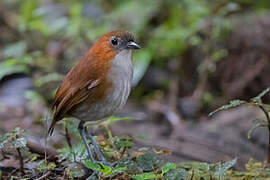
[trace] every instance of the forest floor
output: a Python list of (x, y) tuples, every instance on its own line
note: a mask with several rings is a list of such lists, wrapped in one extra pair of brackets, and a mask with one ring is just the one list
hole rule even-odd
[[(132, 119), (113, 123), (111, 127), (113, 135), (117, 135), (126, 134), (132, 136), (135, 142), (135, 148), (144, 147), (152, 147), (170, 150), (173, 153), (165, 159), (173, 162), (190, 161), (215, 162), (230, 160), (234, 158), (238, 159), (236, 169), (243, 169), (245, 165), (251, 157), (258, 161), (262, 161), (266, 159), (267, 153), (267, 128), (261, 128), (255, 131), (250, 139), (246, 138), (252, 124), (252, 120), (263, 116), (261, 113), (252, 108), (243, 107), (228, 111), (221, 112), (210, 118), (206, 115), (202, 116), (199, 121), (192, 120), (188, 121), (182, 121), (177, 125), (173, 125), (167, 120), (165, 114), (154, 112), (146, 105), (135, 104), (131, 99), (120, 116), (128, 116)], [(6, 82), (0, 89), (0, 93), (1, 111), (0, 115), (1, 123), (1, 134), (7, 132), (16, 127), (26, 130), (27, 136), (29, 140), (43, 145), (45, 141), (45, 131), (44, 119), (35, 120), (33, 114), (30, 114), (26, 108), (26, 100), (21, 92), (28, 88), (26, 84), (30, 85), (28, 78), (16, 78)], [(62, 125), (58, 125), (54, 135), (48, 139), (49, 144), (56, 149), (66, 145), (64, 131)], [(94, 134), (99, 135), (104, 135), (104, 130), (94, 130)], [(77, 140), (73, 139), (74, 144)]]

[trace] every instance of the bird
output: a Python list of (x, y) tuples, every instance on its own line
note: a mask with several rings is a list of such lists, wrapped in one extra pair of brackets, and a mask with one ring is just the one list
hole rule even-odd
[[(132, 54), (133, 50), (142, 48), (135, 42), (133, 34), (131, 32), (123, 30), (115, 30), (101, 36), (83, 56), (79, 60), (75, 66), (67, 73), (58, 89), (57, 90), (52, 104), (53, 114), (53, 118), (47, 134), (52, 135), (56, 124), (64, 118), (67, 117), (73, 117), (79, 120), (78, 130), (85, 146), (89, 157), (92, 162), (99, 162), (109, 164), (100, 150), (98, 145), (92, 135), (87, 129), (85, 123), (90, 121), (93, 122), (99, 121), (105, 119), (120, 110), (125, 105), (131, 90), (131, 85), (133, 73), (133, 67)], [(89, 139), (92, 146), (87, 143)]]

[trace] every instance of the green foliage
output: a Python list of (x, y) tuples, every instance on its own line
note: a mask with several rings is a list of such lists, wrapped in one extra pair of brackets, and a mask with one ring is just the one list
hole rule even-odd
[(71, 150), (68, 146), (60, 149), (57, 151), (60, 153), (58, 162), (62, 162), (66, 160), (72, 162), (79, 162), (87, 158), (86, 150), (84, 144), (82, 143), (78, 143), (72, 147), (72, 149)]
[(227, 179), (228, 177), (228, 170), (233, 167), (236, 163), (236, 161), (238, 160), (234, 159), (233, 160), (223, 163), (210, 164), (206, 163), (190, 162), (192, 163), (181, 163), (177, 166), (184, 168), (189, 171), (189, 176), (191, 176), (195, 179), (199, 179), (203, 178), (205, 180), (210, 180), (214, 178), (217, 179)]
[[(36, 86), (43, 89), (47, 88), (48, 82), (57, 81), (62, 78), (56, 74), (49, 75), (57, 69), (61, 69), (69, 67), (74, 64), (76, 60), (81, 54), (81, 50), (89, 46), (99, 37), (103, 34), (111, 30), (120, 28), (129, 30), (135, 34), (140, 44), (143, 48), (134, 54), (135, 65), (133, 84), (136, 85), (147, 70), (150, 64), (156, 66), (164, 65), (168, 60), (175, 59), (182, 59), (187, 49), (196, 46), (202, 49), (203, 53), (215, 63), (225, 58), (228, 53), (223, 41), (228, 35), (232, 28), (232, 22), (230, 15), (235, 12), (242, 12), (242, 1), (234, 1), (220, 2), (189, 0), (176, 1), (176, 0), (118, 1), (93, 0), (92, 2), (71, 0), (69, 1), (49, 1), (49, 3), (45, 3), (41, 0), (26, 0), (22, 1), (4, 1), (0, 3), (3, 7), (7, 7), (11, 12), (14, 19), (11, 24), (14, 29), (16, 38), (11, 38), (10, 42), (4, 45), (3, 57), (0, 54), (0, 59), (5, 61), (11, 58), (18, 59), (23, 59), (27, 57), (33, 60), (30, 64), (25, 65), (17, 64), (10, 69), (4, 68), (0, 68), (0, 79), (5, 76), (19, 72), (26, 73), (33, 77)], [(257, 2), (243, 3), (247, 6), (251, 6), (256, 9), (261, 9), (264, 4), (267, 10), (269, 4), (261, 0)], [(50, 49), (56, 53), (51, 56)], [(50, 100), (51, 96), (44, 96)], [(62, 61), (57, 65), (56, 61)]]
[(138, 165), (142, 170), (143, 171), (152, 171), (156, 168), (159, 167), (162, 161), (161, 158), (154, 154), (150, 153), (145, 153), (147, 154), (144, 154), (140, 156), (136, 159), (136, 162)]
[[(212, 164), (195, 162), (181, 163), (177, 164), (170, 162), (163, 163), (163, 161), (159, 154), (154, 153), (150, 152), (151, 148), (142, 148), (137, 152), (132, 153), (136, 156), (132, 157), (128, 154), (124, 157), (118, 155), (125, 149), (131, 148), (133, 144), (131, 138), (127, 136), (116, 136), (108, 139), (104, 139), (102, 144), (107, 144), (102, 146), (104, 154), (108, 155), (106, 151), (111, 151), (110, 159), (118, 159), (115, 167), (111, 167), (100, 163), (94, 163), (88, 160), (87, 154), (85, 148), (82, 143), (73, 146), (72, 151), (67, 147), (60, 150), (60, 157), (59, 162), (69, 161), (72, 162), (82, 162), (86, 167), (95, 171), (101, 172), (100, 178), (108, 178), (112, 176), (117, 176), (122, 177), (125, 179), (129, 178), (141, 180), (152, 179), (164, 179), (168, 180), (181, 179), (188, 179), (192, 177), (196, 179), (203, 179), (207, 180), (212, 178), (221, 179), (227, 179), (229, 170), (236, 164), (236, 159), (224, 163), (220, 163)], [(118, 119), (113, 117), (110, 119), (114, 120)]]
[(249, 102), (241, 100), (234, 100), (230, 101), (230, 103), (219, 108), (210, 113), (209, 116), (211, 116), (220, 111), (225, 110), (231, 109), (239, 106), (242, 105), (258, 106), (262, 106), (263, 107), (267, 110), (269, 109), (269, 105), (265, 104), (262, 103), (262, 99), (264, 95), (265, 96), (270, 90), (270, 88), (268, 88), (264, 90), (259, 94), (255, 97), (251, 98)]
[(35, 81), (35, 85), (38, 87), (42, 87), (42, 86), (47, 84), (48, 83), (57, 81), (61, 81), (62, 80), (64, 76), (57, 73), (51, 73), (46, 75), (45, 75), (39, 78)]
[[(47, 73), (54, 71), (54, 68), (49, 68), (51, 63), (44, 63), (50, 59), (46, 56), (48, 48), (55, 41), (61, 43), (66, 47), (66, 42), (70, 43), (65, 50), (61, 59), (68, 60), (63, 63), (69, 66), (70, 60), (74, 65), (74, 61), (79, 55), (78, 53), (81, 48), (82, 44), (95, 40), (100, 36), (110, 30), (120, 28), (132, 31), (136, 36), (143, 48), (135, 54), (134, 84), (138, 83), (152, 61), (157, 64), (161, 64), (165, 61), (171, 59), (181, 57), (185, 50), (191, 46), (204, 44), (204, 39), (198, 34), (205, 29), (204, 25), (210, 18), (213, 24), (210, 33), (214, 35), (217, 39), (224, 35), (231, 26), (229, 19), (225, 16), (233, 11), (238, 10), (239, 6), (236, 2), (227, 2), (213, 18), (211, 12), (214, 7), (211, 2), (191, 0), (178, 1), (170, 0), (166, 1), (160, 0), (136, 1), (116, 1), (112, 3), (102, 0), (95, 0), (90, 2), (73, 0), (69, 1), (52, 1), (48, 4), (44, 3), (40, 0), (27, 0), (16, 2), (9, 2), (20, 5), (13, 7), (19, 7), (14, 12), (17, 18), (15, 25), (23, 37), (18, 41), (6, 46), (4, 53), (4, 59), (10, 56), (23, 58), (27, 53), (36, 60), (33, 56), (33, 52), (40, 52), (45, 61), (43, 64), (46, 69), (38, 69)], [(222, 48), (218, 48), (212, 52), (213, 59), (218, 60), (224, 58), (227, 53), (226, 49)], [(41, 66), (33, 63), (34, 67)], [(6, 3), (8, 7), (9, 3)]]
[(141, 180), (156, 179), (157, 177), (157, 175), (153, 173), (144, 173), (142, 174), (132, 175), (131, 177), (137, 180)]
[(163, 176), (165, 180), (181, 180), (188, 179), (189, 176), (188, 171), (187, 171), (183, 169), (172, 169), (170, 170)]
[(247, 103), (246, 101), (238, 100), (234, 100), (230, 101), (230, 103), (222, 106), (209, 114), (209, 116), (211, 116), (220, 111), (225, 110), (231, 109), (239, 106), (244, 104), (248, 104)]
[(233, 160), (223, 163), (219, 163), (216, 165), (213, 177), (219, 179), (223, 179), (225, 180), (227, 176), (226, 172), (236, 164), (236, 159), (233, 159)]
[[(234, 159), (223, 163), (219, 162), (214, 164), (203, 162), (187, 162), (175, 163), (169, 162), (163, 163), (163, 161), (159, 154), (154, 153), (149, 151), (152, 148), (143, 148), (143, 151), (134, 152), (135, 156), (131, 157), (129, 156), (116, 160), (116, 166), (112, 167), (99, 163), (94, 163), (89, 160), (84, 147), (83, 144), (79, 144), (73, 147), (72, 151), (68, 148), (64, 148), (60, 150), (59, 158), (59, 162), (49, 162), (44, 160), (40, 160), (36, 154), (32, 154), (31, 158), (27, 161), (36, 164), (32, 169), (38, 174), (44, 174), (44, 172), (53, 171), (57, 170), (59, 165), (71, 164), (71, 162), (82, 163), (89, 169), (100, 172), (100, 178), (103, 179), (114, 177), (125, 179), (146, 180), (150, 179), (179, 180), (193, 179), (204, 180), (218, 179), (222, 180), (229, 179), (245, 179), (249, 180), (253, 179), (270, 178), (270, 170), (265, 163), (255, 162), (252, 158), (246, 165), (246, 171), (239, 171), (231, 170), (238, 160)], [(1, 147), (9, 145), (10, 146), (18, 148), (23, 148), (26, 146), (26, 142), (22, 139), (24, 132), (17, 128), (1, 137), (0, 140)], [(71, 168), (69, 176), (76, 177), (80, 177), (81, 173), (83, 173), (81, 168)], [(13, 177), (19, 178), (17, 175)], [(108, 144), (110, 141), (107, 138)]]
[(26, 148), (26, 143), (27, 141), (25, 137), (25, 132), (19, 128), (16, 128), (11, 131), (1, 136), (0, 137), (0, 149), (3, 148)]
[(30, 109), (34, 109), (34, 107), (37, 107), (42, 101), (43, 103), (43, 98), (38, 92), (30, 90), (29, 90), (24, 93), (24, 97), (29, 100), (27, 104), (28, 108)]
[(2, 62), (0, 62), (0, 80), (4, 77), (8, 75), (14, 74), (17, 73), (24, 73), (28, 74), (30, 71), (30, 69), (28, 65), (27, 66), (29, 58), (26, 58), (22, 59), (7, 59), (6, 61)]
[(43, 173), (47, 171), (53, 170), (56, 166), (56, 164), (54, 163), (48, 163), (44, 160), (42, 161), (41, 161), (39, 165), (35, 167), (35, 170), (39, 173)]
[(174, 163), (168, 162), (161, 167), (162, 173), (163, 175), (167, 173), (167, 172), (171, 170), (175, 170), (177, 167)]
[(123, 136), (117, 136), (113, 137), (113, 139), (112, 140), (116, 148), (120, 151), (122, 151), (124, 149), (128, 149), (133, 148), (131, 147), (135, 144), (132, 142), (132, 138), (126, 135), (121, 135)]
[(257, 162), (252, 159), (250, 159), (246, 165), (246, 170), (244, 171), (233, 171), (229, 172), (230, 176), (231, 177), (235, 179), (255, 180), (264, 179), (269, 179), (270, 177), (270, 170), (268, 166), (267, 168), (267, 163)]
[(113, 123), (119, 121), (128, 120), (132, 120), (132, 118), (130, 117), (120, 117), (110, 116), (112, 117), (108, 117), (106, 121), (103, 122), (105, 123), (109, 123), (107, 124)]
[(84, 163), (88, 168), (94, 170), (94, 171), (98, 171), (103, 173), (103, 176), (110, 176), (116, 174), (121, 173), (127, 170), (127, 168), (125, 167), (118, 167), (114, 168), (107, 166), (103, 164), (94, 163), (89, 160), (86, 160)]
[(21, 41), (11, 44), (7, 45), (4, 50), (3, 53), (3, 57), (8, 58), (19, 58), (24, 55), (26, 51), (26, 47), (27, 45), (25, 41)]
[(238, 100), (234, 100), (230, 101), (230, 103), (219, 108), (210, 113), (209, 116), (211, 116), (216, 113), (223, 110), (226, 110), (241, 106), (242, 105), (246, 105), (260, 108), (263, 111), (266, 118), (267, 119), (256, 119), (252, 121), (253, 125), (252, 126), (248, 132), (248, 139), (250, 139), (253, 132), (253, 131), (259, 127), (268, 127), (269, 125), (269, 121), (270, 121), (268, 113), (270, 112), (270, 105), (266, 104), (265, 105), (262, 101), (262, 99), (270, 90), (270, 88), (267, 88), (264, 90), (255, 97), (252, 98), (248, 101)]

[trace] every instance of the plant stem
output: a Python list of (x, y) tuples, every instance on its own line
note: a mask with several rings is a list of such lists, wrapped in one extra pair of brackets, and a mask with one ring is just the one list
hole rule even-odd
[(268, 140), (268, 152), (267, 163), (270, 163), (270, 118), (268, 113), (266, 109), (261, 105), (257, 106), (263, 111), (266, 117), (268, 124), (267, 122), (268, 128), (268, 133), (269, 131)]
[(19, 148), (16, 148), (18, 153), (20, 164), (20, 168), (23, 173), (24, 166), (23, 159), (21, 152)]

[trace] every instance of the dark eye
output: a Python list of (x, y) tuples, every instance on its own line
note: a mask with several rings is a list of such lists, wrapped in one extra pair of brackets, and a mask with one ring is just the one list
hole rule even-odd
[(114, 38), (111, 39), (111, 44), (115, 46), (118, 45), (118, 39), (114, 37)]

